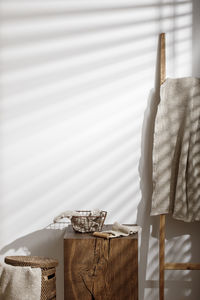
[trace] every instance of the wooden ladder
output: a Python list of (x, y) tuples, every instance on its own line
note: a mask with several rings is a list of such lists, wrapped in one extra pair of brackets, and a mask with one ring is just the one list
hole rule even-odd
[[(166, 219), (166, 215), (162, 214), (164, 215), (160, 215), (159, 239), (159, 290), (160, 300), (164, 300), (164, 271), (167, 270), (200, 270), (200, 264), (188, 263), (165, 263), (165, 235)], [(160, 36), (160, 86), (163, 84), (166, 78), (166, 56), (165, 51), (166, 53), (165, 46), (165, 33), (161, 33)]]

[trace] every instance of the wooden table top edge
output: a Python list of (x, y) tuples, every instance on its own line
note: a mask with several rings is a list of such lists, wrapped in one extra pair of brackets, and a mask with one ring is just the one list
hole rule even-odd
[[(64, 236), (64, 240), (69, 239), (95, 239), (100, 237), (95, 237), (94, 238), (93, 233), (83, 233), (75, 232), (72, 227), (72, 225), (68, 225), (70, 226), (66, 227)], [(128, 236), (124, 237), (111, 238), (114, 239), (138, 239), (138, 233), (135, 233)], [(111, 230), (112, 224), (105, 224), (103, 227), (102, 231)], [(124, 224), (122, 225), (131, 226), (137, 226), (137, 224)], [(102, 239), (101, 237), (100, 239)]]

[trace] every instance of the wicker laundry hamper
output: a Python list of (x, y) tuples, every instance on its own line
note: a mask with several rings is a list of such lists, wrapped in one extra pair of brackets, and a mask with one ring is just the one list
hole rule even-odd
[(9, 256), (5, 257), (5, 263), (6, 263), (13, 266), (29, 266), (33, 268), (41, 268), (42, 273), (41, 284), (41, 300), (55, 300), (56, 298), (56, 266), (58, 265), (58, 261), (54, 259), (42, 257), (34, 256)]

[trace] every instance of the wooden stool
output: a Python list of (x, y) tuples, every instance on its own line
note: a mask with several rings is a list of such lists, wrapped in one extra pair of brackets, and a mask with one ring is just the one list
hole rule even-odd
[[(138, 300), (138, 234), (133, 234), (126, 237), (114, 238), (109, 240), (93, 236), (92, 233), (77, 233), (69, 226), (64, 237), (64, 276), (65, 300), (89, 300), (93, 299), (104, 300)], [(105, 225), (102, 230), (110, 230), (112, 226), (110, 225)]]
[(5, 257), (5, 263), (6, 263), (13, 266), (29, 266), (33, 268), (41, 268), (42, 275), (41, 282), (41, 300), (55, 300), (56, 298), (56, 266), (58, 265), (58, 261), (54, 259), (35, 256), (9, 256)]

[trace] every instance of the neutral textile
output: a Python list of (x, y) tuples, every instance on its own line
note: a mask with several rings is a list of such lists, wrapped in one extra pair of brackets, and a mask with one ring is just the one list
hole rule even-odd
[(188, 222), (195, 221), (200, 221), (200, 78), (190, 78), (167, 79), (161, 87), (161, 97), (155, 122), (153, 153), (153, 189), (151, 215), (165, 214), (170, 213), (174, 218)]
[(111, 230), (103, 231), (101, 232), (103, 233), (107, 233), (109, 234), (109, 238), (114, 238), (122, 236), (127, 236), (131, 234), (135, 233), (139, 231), (141, 227), (139, 226), (133, 225), (131, 226), (123, 225), (117, 222), (114, 222), (114, 223)]
[(41, 268), (21, 267), (16, 267), (8, 265), (0, 265), (0, 300), (39, 300), (41, 295)]

